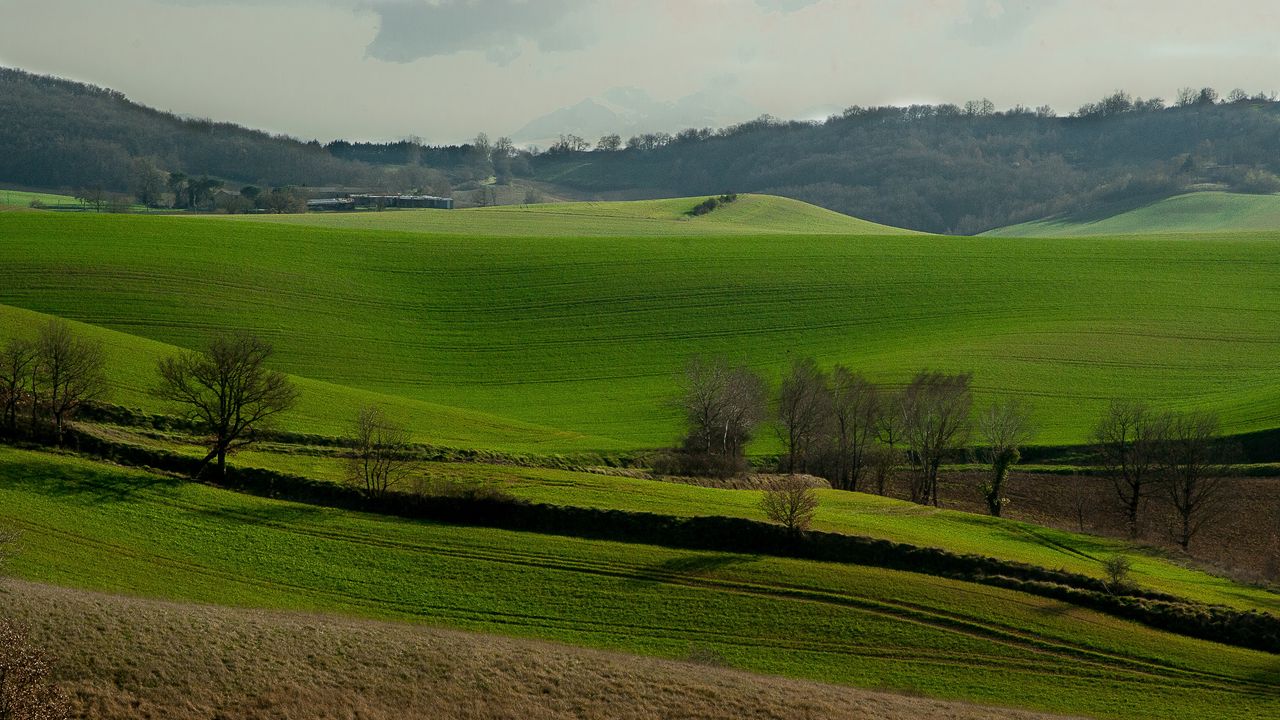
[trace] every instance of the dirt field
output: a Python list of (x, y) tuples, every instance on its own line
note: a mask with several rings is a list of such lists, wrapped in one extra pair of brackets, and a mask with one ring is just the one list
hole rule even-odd
[[(1249, 583), (1274, 583), (1280, 580), (1280, 478), (1233, 478), (1230, 491), (1220, 514), (1193, 539), (1189, 555), (1178, 547), (1173, 532), (1174, 512), (1163, 495), (1152, 496), (1143, 510), (1142, 543), (1166, 549), (1172, 558), (1182, 558), (1193, 565)], [(1011, 474), (1005, 516), (1068, 530), (1123, 537), (1127, 532), (1117, 508), (1115, 492), (1107, 479), (1101, 477), (1018, 473)], [(940, 499), (944, 507), (987, 513), (977, 489), (982, 474), (975, 472), (945, 473), (941, 479)]]
[(702, 664), (650, 659), (539, 642), (329, 616), (220, 608), (126, 598), (6, 580), (0, 586), (0, 609), (28, 628), (32, 642), (54, 655), (61, 685), (71, 697), (77, 718), (253, 719), (384, 718), (537, 719), (651, 718), (908, 719), (1042, 718), (1047, 716), (760, 676)]

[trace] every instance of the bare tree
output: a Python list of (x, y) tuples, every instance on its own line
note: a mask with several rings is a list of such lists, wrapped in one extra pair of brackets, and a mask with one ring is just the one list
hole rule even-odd
[(827, 376), (811, 357), (794, 361), (790, 372), (783, 380), (780, 391), (779, 412), (779, 430), (787, 452), (786, 471), (791, 472), (807, 472), (823, 440), (827, 435), (831, 413), (831, 394)]
[(9, 619), (0, 618), (0, 720), (64, 720), (71, 717), (65, 698), (52, 681), (52, 667), (47, 657), (31, 645), (25, 633)]
[(1033, 430), (1030, 409), (1019, 401), (1013, 399), (996, 401), (979, 414), (976, 423), (979, 437), (984, 446), (980, 451), (981, 456), (992, 468), (987, 482), (983, 484), (981, 491), (991, 515), (999, 517), (1007, 500), (1003, 495), (1010, 468), (1020, 460), (1020, 448), (1033, 437)]
[(415, 472), (417, 464), (410, 452), (410, 433), (406, 428), (390, 420), (379, 407), (371, 405), (359, 409), (352, 425), (353, 452), (348, 464), (347, 481), (374, 497), (384, 495), (391, 489), (404, 483)]
[(32, 382), (36, 360), (36, 345), (28, 339), (15, 337), (9, 339), (0, 350), (0, 422), (6, 432), (13, 434), (17, 432), (19, 416), (27, 403), (32, 402), (29, 390)]
[(1220, 426), (1217, 416), (1203, 411), (1172, 415), (1168, 421), (1162, 460), (1166, 477), (1165, 487), (1176, 514), (1178, 522), (1178, 541), (1183, 550), (1188, 550), (1192, 539), (1206, 524), (1218, 516), (1226, 509), (1225, 502), (1229, 484), (1229, 468), (1218, 436)]
[(970, 389), (971, 375), (966, 373), (951, 375), (939, 372), (920, 371), (903, 391), (901, 396), (902, 430), (915, 477), (911, 487), (912, 502), (938, 504), (938, 475), (941, 464), (947, 454), (967, 444), (971, 425), (972, 394)]
[(904, 462), (902, 447), (904, 421), (901, 393), (883, 394), (880, 401), (881, 407), (876, 426), (876, 443), (872, 448), (869, 459), (877, 493), (882, 496), (886, 495), (888, 482), (896, 473)]
[(1159, 480), (1158, 465), (1167, 426), (1167, 418), (1154, 412), (1143, 403), (1114, 401), (1095, 427), (1092, 436), (1099, 462), (1105, 474), (1111, 481), (1131, 538), (1137, 537), (1139, 530), (1139, 515), (1145, 499), (1150, 496)]
[(783, 525), (791, 532), (797, 533), (808, 529), (819, 503), (816, 490), (811, 483), (796, 475), (788, 475), (773, 480), (765, 490), (761, 499), (761, 507), (768, 519)]
[(220, 477), (225, 477), (225, 460), (228, 453), (251, 444), (256, 438), (258, 431), (276, 415), (295, 406), (299, 392), (283, 373), (267, 369), (266, 364), (272, 353), (272, 347), (254, 336), (240, 333), (216, 337), (203, 352), (186, 352), (161, 360), (158, 365), (159, 383), (152, 394), (182, 406), (189, 417), (204, 427), (210, 434), (210, 451), (201, 461), (197, 476), (216, 458)]
[(836, 365), (832, 373), (831, 392), (833, 439), (836, 445), (836, 485), (842, 490), (857, 491), (862, 481), (867, 475), (872, 464), (871, 455), (874, 451), (875, 439), (880, 427), (882, 411), (880, 389), (864, 377), (841, 365)]
[(711, 360), (696, 357), (687, 366), (680, 385), (681, 393), (679, 403), (686, 416), (688, 432), (685, 444), (687, 450), (732, 458), (740, 456), (764, 414), (764, 382), (758, 375), (744, 367), (732, 367), (722, 358)]
[(695, 356), (686, 367), (680, 379), (680, 392), (676, 404), (685, 416), (686, 432), (680, 455), (686, 459), (702, 459), (709, 470), (722, 475), (735, 473), (740, 470), (746, 445), (764, 417), (764, 380), (748, 369), (732, 366), (723, 359), (707, 360)]
[(102, 395), (106, 389), (104, 352), (100, 343), (77, 336), (66, 321), (53, 319), (41, 327), (36, 337), (33, 382), (35, 404), (46, 413), (52, 425), (57, 444), (62, 444), (65, 427), (83, 404)]

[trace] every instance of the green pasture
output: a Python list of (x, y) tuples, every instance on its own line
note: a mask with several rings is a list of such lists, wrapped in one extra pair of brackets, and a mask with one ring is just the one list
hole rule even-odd
[(1062, 237), (1162, 233), (1220, 233), (1225, 232), (1280, 231), (1280, 195), (1253, 195), (1212, 191), (1186, 194), (1160, 200), (1144, 206), (1114, 214), (1088, 215), (1048, 218), (988, 231), (985, 236), (1023, 237), (1036, 236)]
[[(447, 438), (458, 446), (559, 450), (652, 447), (672, 443), (680, 429), (670, 403), (681, 368), (696, 354), (723, 354), (759, 369), (775, 386), (791, 359), (811, 354), (825, 365), (841, 362), (892, 385), (922, 368), (974, 371), (980, 403), (997, 395), (1018, 396), (1035, 406), (1041, 444), (1079, 443), (1112, 397), (1147, 400), (1161, 407), (1218, 411), (1230, 432), (1272, 428), (1280, 411), (1280, 378), (1274, 370), (1280, 335), (1280, 234), (1181, 235), (1062, 240), (912, 236), (774, 235), (638, 237), (470, 237), (187, 218), (38, 213), (0, 214), (0, 303), (73, 319), (155, 342), (193, 348), (215, 331), (247, 328), (275, 343), (280, 369), (324, 384), (310, 409), (284, 421), (290, 428), (339, 427), (351, 411), (350, 400), (377, 394), (399, 408), (423, 439)], [(139, 360), (117, 371), (125, 399), (154, 407), (142, 393), (157, 346), (139, 343)], [(756, 451), (776, 449), (776, 437), (766, 428)], [(475, 419), (450, 426), (452, 413)]]
[(989, 587), (900, 572), (741, 555), (687, 551), (386, 519), (250, 497), (66, 457), (0, 448), (0, 521), (23, 531), (14, 571), (24, 578), (82, 588), (238, 606), (337, 612), (539, 638), (667, 657), (713, 653), (734, 667), (825, 681), (1109, 718), (1264, 717), (1280, 713), (1277, 657), (1167, 634), (1058, 602)]
[[(1165, 552), (1097, 536), (1064, 531), (1024, 522), (926, 506), (871, 494), (821, 489), (819, 507), (812, 526), (817, 530), (858, 535), (966, 554), (981, 555), (1104, 578), (1103, 562), (1114, 555), (1126, 555), (1133, 563), (1133, 581), (1141, 587), (1196, 601), (1280, 613), (1280, 595), (1265, 588), (1244, 585), (1190, 567)], [(426, 462), (413, 476), (430, 493), (482, 486), (499, 489), (517, 498), (538, 503), (686, 516), (726, 516), (763, 520), (759, 491), (705, 487), (673, 482), (575, 471), (472, 463)], [(238, 452), (232, 463), (334, 482), (343, 482), (347, 465), (342, 458), (321, 453), (283, 452), (271, 446)], [(199, 448), (172, 441), (158, 441), (126, 435), (118, 439), (196, 456), (204, 454)], [(1010, 482), (1017, 483), (1022, 479), (1016, 472)]]
[(70, 196), (50, 193), (13, 190), (0, 188), (0, 207), (29, 207), (34, 200), (47, 205), (69, 205), (79, 203), (76, 199)]
[(795, 200), (773, 196), (741, 195), (737, 200), (699, 217), (688, 216), (689, 210), (706, 198), (701, 197), (619, 202), (585, 202), (518, 205), (452, 210), (395, 210), (260, 216), (234, 216), (237, 221), (261, 221), (304, 226), (382, 231), (389, 230), (451, 235), (520, 236), (637, 236), (777, 234), (914, 234), (906, 230), (872, 223)]

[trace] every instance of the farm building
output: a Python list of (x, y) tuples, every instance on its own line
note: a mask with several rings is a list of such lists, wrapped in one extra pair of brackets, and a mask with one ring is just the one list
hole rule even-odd
[(356, 204), (354, 200), (350, 198), (325, 198), (323, 199), (313, 199), (307, 201), (307, 210), (312, 211), (320, 210), (343, 211), (355, 210)]
[(454, 209), (454, 203), (452, 198), (424, 195), (388, 195), (361, 194), (350, 196), (357, 207), (411, 208)]

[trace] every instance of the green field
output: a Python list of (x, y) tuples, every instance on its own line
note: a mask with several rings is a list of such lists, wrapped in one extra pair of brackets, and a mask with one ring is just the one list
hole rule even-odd
[(558, 203), (463, 209), (453, 211), (415, 210), (260, 216), (233, 216), (236, 220), (377, 231), (391, 230), (450, 235), (517, 236), (684, 236), (766, 234), (915, 234), (909, 231), (865, 221), (791, 199), (768, 196), (744, 195), (706, 215), (692, 217), (686, 213), (705, 198), (679, 198), (643, 201)]
[(77, 200), (70, 196), (50, 193), (13, 190), (0, 188), (0, 207), (29, 207), (32, 202), (37, 200), (46, 205), (63, 205), (78, 204)]
[[(1280, 613), (1280, 594), (1264, 588), (1248, 586), (1184, 566), (1159, 551), (1093, 535), (1074, 533), (1018, 521), (934, 508), (876, 495), (832, 490), (819, 490), (820, 504), (812, 527), (817, 530), (878, 538), (902, 543), (990, 557), (1102, 577), (1102, 562), (1121, 553), (1133, 561), (1133, 581), (1142, 587), (1200, 602)], [(759, 491), (703, 487), (681, 483), (579, 471), (471, 463), (428, 462), (416, 474), (430, 488), (491, 487), (526, 501), (558, 505), (655, 513), (678, 516), (727, 516), (763, 520)], [(233, 463), (334, 482), (343, 482), (347, 464), (339, 457), (301, 452), (279, 452), (271, 446), (238, 452)], [(126, 436), (119, 439), (200, 457), (204, 450), (193, 446)]]
[(989, 231), (982, 235), (993, 237), (1060, 237), (1168, 233), (1211, 233), (1265, 231), (1280, 231), (1280, 195), (1257, 195), (1220, 192), (1198, 192), (1166, 198), (1142, 207), (1103, 217), (1061, 217), (1029, 222)]
[[(1143, 399), (1164, 407), (1218, 410), (1229, 432), (1275, 428), (1280, 410), (1280, 381), (1273, 369), (1280, 338), (1280, 236), (1254, 234), (1189, 235), (1063, 240), (889, 236), (462, 237), (207, 218), (144, 217), (4, 212), (0, 217), (0, 303), (91, 323), (148, 340), (191, 348), (218, 330), (249, 329), (276, 343), (280, 368), (316, 382), (302, 411), (285, 421), (291, 428), (330, 431), (343, 425), (356, 400), (380, 392), (425, 439), (465, 446), (549, 451), (651, 447), (672, 443), (680, 427), (668, 403), (681, 367), (694, 354), (725, 354), (760, 369), (775, 384), (792, 357), (814, 355), (824, 364), (843, 362), (887, 383), (903, 382), (916, 369), (973, 370), (981, 401), (997, 393), (1023, 396), (1037, 408), (1041, 444), (1079, 443), (1111, 397)], [(121, 402), (156, 407), (144, 394), (157, 345), (139, 343), (138, 359), (117, 368)], [(776, 449), (774, 434), (765, 430), (756, 451)], [(343, 216), (324, 216), (307, 222), (340, 222)]]
[(338, 612), (540, 638), (668, 657), (711, 651), (741, 669), (952, 698), (1117, 718), (1264, 717), (1280, 713), (1274, 656), (1166, 634), (1068, 605), (1010, 591), (900, 572), (751, 556), (687, 551), (385, 519), (250, 497), (70, 458), (0, 448), (0, 520), (25, 531), (14, 569), (20, 577), (67, 586), (239, 606)]

